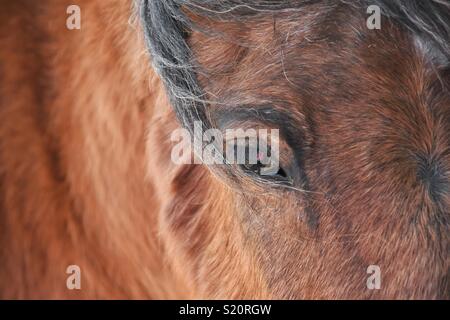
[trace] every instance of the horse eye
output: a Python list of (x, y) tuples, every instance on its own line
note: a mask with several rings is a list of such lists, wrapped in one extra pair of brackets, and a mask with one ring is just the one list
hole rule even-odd
[(278, 161), (273, 161), (273, 159), (268, 160), (268, 159), (263, 157), (259, 157), (255, 164), (255, 162), (248, 162), (242, 165), (241, 164), (241, 169), (246, 173), (250, 175), (256, 176), (260, 179), (283, 182), (288, 182), (293, 181), (289, 174), (289, 170), (286, 170)]
[(240, 170), (250, 177), (256, 178), (260, 181), (266, 180), (271, 182), (292, 183), (293, 179), (290, 174), (291, 171), (289, 167), (280, 162), (279, 152), (277, 147), (275, 154), (270, 147), (261, 149), (259, 145), (255, 146), (248, 143), (248, 141), (244, 141), (243, 144), (235, 146), (235, 152), (238, 152), (238, 148), (244, 148), (245, 152), (244, 162), (239, 163)]
[(288, 180), (289, 176), (286, 172), (286, 170), (281, 167), (280, 167), (275, 171), (269, 166), (271, 165), (265, 165), (259, 161), (255, 164), (246, 164), (242, 166), (244, 170), (244, 171), (255, 174), (262, 177), (266, 176), (267, 177), (279, 178), (281, 180)]

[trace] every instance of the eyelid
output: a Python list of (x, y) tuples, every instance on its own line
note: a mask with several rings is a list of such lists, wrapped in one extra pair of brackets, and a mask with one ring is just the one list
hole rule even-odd
[(293, 150), (297, 153), (302, 151), (304, 144), (308, 144), (309, 139), (305, 138), (307, 128), (304, 122), (304, 117), (300, 114), (288, 112), (290, 106), (279, 106), (275, 107), (267, 104), (250, 104), (248, 105), (240, 105), (229, 108), (215, 109), (212, 114), (216, 124), (223, 133), (228, 128), (268, 128), (279, 129), (280, 137), (280, 141), (284, 141)]

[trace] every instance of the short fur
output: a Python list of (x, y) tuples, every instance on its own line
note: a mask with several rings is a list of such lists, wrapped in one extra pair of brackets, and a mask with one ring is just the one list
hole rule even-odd
[[(449, 290), (450, 127), (449, 2), (445, 0), (423, 1), (343, 1), (333, 0), (256, 1), (166, 0), (162, 1), (78, 0), (82, 13), (82, 31), (70, 31), (65, 28), (66, 10), (71, 1), (0, 0), (0, 293), (0, 298), (373, 298), (449, 298)], [(170, 134), (181, 125), (190, 128), (197, 119), (206, 127), (272, 126), (282, 129), (282, 165), (293, 179), (290, 184), (279, 185), (242, 171), (240, 167), (227, 168), (172, 164)], [(381, 5), (383, 16), (381, 31), (366, 29), (368, 3)], [(74, 263), (82, 269), (82, 290), (67, 290), (65, 268)], [(380, 265), (383, 285), (379, 291), (366, 289), (367, 268), (371, 264)]]

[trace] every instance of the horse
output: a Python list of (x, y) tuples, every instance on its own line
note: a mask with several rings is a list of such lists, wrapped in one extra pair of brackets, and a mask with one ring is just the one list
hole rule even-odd
[[(449, 299), (450, 121), (450, 2), (446, 0), (285, 0), (133, 0), (74, 1), (79, 8), (79, 28), (67, 28), (69, 7), (73, 0), (1, 0), (0, 9), (0, 299)], [(263, 175), (264, 163), (237, 164), (173, 163), (174, 131), (183, 128), (195, 136), (194, 124), (199, 122), (202, 129), (278, 129), (279, 170)], [(78, 288), (69, 287), (70, 266), (78, 269)], [(187, 156), (199, 158), (195, 150)]]

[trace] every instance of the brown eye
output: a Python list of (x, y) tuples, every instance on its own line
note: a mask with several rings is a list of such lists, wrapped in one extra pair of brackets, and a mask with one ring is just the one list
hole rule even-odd
[[(268, 130), (263, 128), (251, 131), (252, 129), (241, 130), (240, 134), (235, 134), (232, 132), (227, 132), (226, 139), (226, 158), (230, 163), (235, 164), (237, 169), (242, 173), (253, 179), (263, 183), (265, 181), (275, 183), (292, 185), (294, 178), (293, 173), (297, 171), (291, 169), (291, 164), (294, 163), (293, 158), (293, 152), (290, 146), (284, 140), (279, 138), (279, 134), (278, 129), (272, 129)], [(229, 154), (228, 149), (234, 151)]]
[[(258, 179), (263, 179), (273, 181), (275, 180), (281, 182), (288, 182), (292, 180), (289, 175), (287, 170), (281, 166), (278, 155), (271, 154), (271, 152), (268, 153), (257, 150), (252, 153), (250, 149), (251, 147), (247, 145), (246, 159), (246, 163), (241, 165), (241, 169), (247, 174), (258, 177)], [(252, 161), (250, 157), (251, 154), (257, 154), (257, 159)]]
[[(264, 174), (264, 170), (268, 169), (270, 165), (265, 165), (259, 161), (255, 164), (249, 164), (243, 165), (245, 171), (251, 172), (255, 174), (263, 176)], [(281, 167), (279, 167), (277, 171), (273, 174), (266, 174), (266, 176), (273, 177), (278, 177), (283, 179), (287, 179), (289, 177), (288, 176), (285, 170)]]

